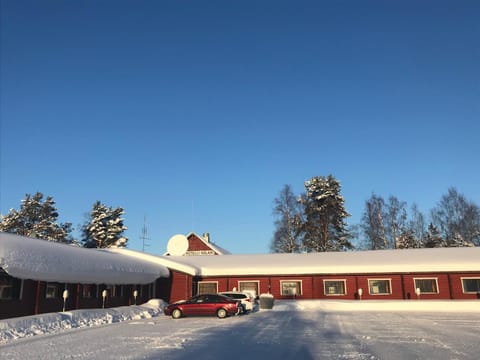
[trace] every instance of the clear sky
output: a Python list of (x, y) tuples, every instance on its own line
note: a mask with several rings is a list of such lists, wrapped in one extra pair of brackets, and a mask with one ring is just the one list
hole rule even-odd
[(78, 230), (97, 199), (110, 207), (124, 207), (130, 249), (142, 250), (140, 237), (146, 216), (148, 236), (146, 251), (159, 254), (165, 251), (168, 239), (177, 233), (210, 232), (211, 240), (234, 253), (267, 253), (273, 232), (272, 202), (284, 184), (291, 184), (297, 194), (302, 193), (305, 179), (332, 174), (341, 182), (350, 224), (359, 223), (365, 201), (374, 192), (385, 197), (394, 195), (428, 213), (452, 185), (471, 200), (480, 205), (480, 0), (322, 1), (196, 1), (112, 0), (54, 1), (1, 0), (1, 97), (0, 212), (5, 215), (11, 207), (18, 209), (26, 193), (40, 192), (54, 197), (62, 222), (71, 222)]

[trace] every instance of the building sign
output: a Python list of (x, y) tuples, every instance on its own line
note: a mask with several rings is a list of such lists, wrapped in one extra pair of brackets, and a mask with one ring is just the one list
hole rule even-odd
[(207, 255), (216, 255), (215, 251), (211, 250), (199, 250), (195, 251), (188, 251), (184, 254), (187, 256)]

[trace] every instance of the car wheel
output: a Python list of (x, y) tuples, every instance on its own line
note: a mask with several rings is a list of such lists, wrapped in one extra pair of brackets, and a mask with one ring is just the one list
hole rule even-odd
[(223, 318), (227, 317), (227, 311), (224, 309), (222, 308), (217, 310), (217, 317), (219, 318)]
[(181, 318), (182, 317), (182, 313), (181, 310), (177, 309), (174, 309), (171, 314), (172, 318), (177, 319)]

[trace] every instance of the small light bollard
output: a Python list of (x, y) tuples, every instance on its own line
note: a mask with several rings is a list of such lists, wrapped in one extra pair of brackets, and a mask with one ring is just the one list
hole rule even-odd
[(362, 298), (363, 290), (362, 288), (359, 288), (357, 292), (359, 297), (359, 300), (363, 299)]
[(108, 294), (107, 290), (106, 289), (102, 291), (102, 297), (103, 299), (102, 308), (106, 307), (105, 306), (105, 301)]
[(133, 292), (134, 300), (134, 304), (136, 305), (138, 294), (138, 290), (134, 290)]
[(420, 299), (421, 290), (420, 288), (416, 288), (415, 290), (416, 296), (417, 294), (417, 299)]
[(66, 308), (66, 302), (68, 298), (69, 294), (68, 290), (66, 288), (63, 292), (62, 296), (63, 298), (63, 312), (65, 312)]

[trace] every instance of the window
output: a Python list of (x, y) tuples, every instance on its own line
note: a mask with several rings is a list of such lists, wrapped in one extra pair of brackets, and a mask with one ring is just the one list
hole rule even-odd
[(438, 292), (438, 288), (437, 279), (435, 278), (425, 278), (421, 279), (414, 279), (415, 287), (415, 289), (420, 289), (420, 293), (423, 294), (437, 294)]
[(22, 281), (11, 276), (1, 269), (0, 270), (0, 300), (9, 300), (20, 299), (20, 296)]
[(324, 280), (324, 294), (328, 296), (329, 295), (346, 295), (346, 280)]
[(294, 280), (290, 281), (281, 281), (281, 295), (286, 296), (291, 296), (302, 295), (302, 282), (299, 280)]
[(387, 295), (391, 294), (391, 280), (389, 279), (370, 279), (368, 280), (369, 288), (369, 293), (372, 295)]
[(198, 282), (198, 290), (197, 294), (216, 294), (218, 291), (218, 282), (213, 282), (202, 281)]
[(97, 293), (97, 286), (95, 285), (90, 284), (86, 284), (82, 286), (82, 297), (85, 298), (95, 298)]
[(462, 282), (463, 292), (466, 293), (480, 293), (480, 278), (462, 278)]
[(240, 281), (238, 282), (239, 286), (239, 291), (254, 291), (256, 296), (257, 295), (259, 294), (259, 281)]
[(45, 297), (47, 299), (53, 299), (58, 297), (58, 284), (54, 283), (48, 283), (46, 284)]

